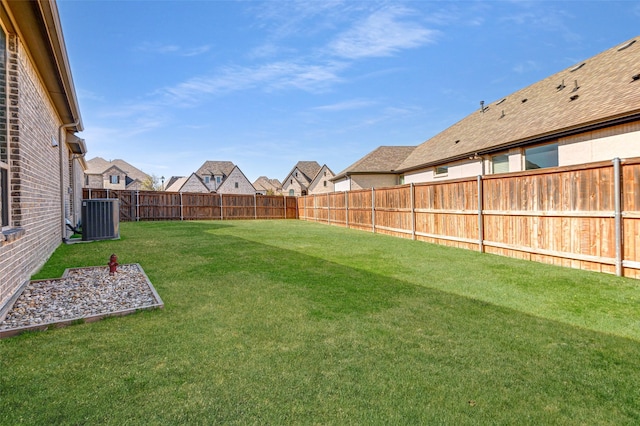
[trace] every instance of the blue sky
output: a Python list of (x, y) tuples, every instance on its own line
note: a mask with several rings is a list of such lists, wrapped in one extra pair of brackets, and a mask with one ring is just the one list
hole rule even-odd
[(206, 160), (234, 161), (251, 181), (262, 175), (283, 180), (298, 160), (314, 160), (339, 172), (380, 145), (418, 145), (478, 109), (480, 101), (492, 102), (640, 34), (640, 1), (342, 1), (338, 0), (290, 1), (130, 1), (58, 0), (60, 17), (85, 129), (80, 135), (86, 140), (89, 158), (122, 159), (155, 176), (190, 175)]

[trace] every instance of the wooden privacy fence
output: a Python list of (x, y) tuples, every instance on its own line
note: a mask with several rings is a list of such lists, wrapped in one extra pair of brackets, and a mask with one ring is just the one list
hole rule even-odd
[(83, 191), (83, 198), (88, 199), (115, 198), (119, 200), (120, 210), (120, 221), (180, 220), (216, 220), (239, 219), (295, 219), (297, 214), (297, 202), (295, 197), (259, 195), (246, 195), (199, 193), (187, 193), (98, 189), (85, 189)]
[(298, 219), (364, 230), (518, 258), (636, 278), (640, 278), (640, 157), (623, 161), (603, 162), (584, 165), (487, 176), (452, 181), (411, 184), (394, 187), (305, 196), (298, 199)]

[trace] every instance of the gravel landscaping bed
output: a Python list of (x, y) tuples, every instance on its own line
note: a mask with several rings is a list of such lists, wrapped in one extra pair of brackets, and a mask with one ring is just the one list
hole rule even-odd
[(29, 330), (43, 330), (54, 325), (66, 325), (78, 320), (90, 321), (113, 315), (123, 315), (144, 309), (164, 307), (162, 301), (139, 264), (119, 265), (118, 270), (114, 275), (109, 275), (109, 267), (99, 267), (68, 269), (62, 278), (45, 280), (32, 281), (26, 285), (7, 313), (0, 325), (0, 337), (7, 337)]

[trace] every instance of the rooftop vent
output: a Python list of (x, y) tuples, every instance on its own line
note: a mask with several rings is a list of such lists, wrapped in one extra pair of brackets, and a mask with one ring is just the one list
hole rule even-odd
[(579, 95), (577, 94), (575, 95), (574, 95), (570, 97), (570, 101), (574, 101), (574, 100), (578, 99)]
[(583, 67), (586, 63), (587, 62), (584, 62), (580, 64), (571, 69), (570, 72), (573, 72), (578, 70)]
[(632, 76), (632, 81), (636, 81), (640, 79), (640, 74), (637, 74)]
[(505, 113), (503, 109), (501, 115), (499, 118), (500, 119), (504, 117), (505, 117)]
[(559, 91), (565, 88), (566, 87), (564, 83), (564, 79), (563, 79), (560, 85), (559, 85), (555, 88)]
[(528, 101), (528, 100), (529, 99), (525, 98), (520, 101), (523, 103), (524, 103)]
[(461, 141), (459, 140), (457, 140), (453, 143), (457, 144)]
[(580, 87), (578, 84), (577, 80), (575, 80), (574, 83), (574, 88), (572, 89), (572, 93), (573, 92), (577, 91)]
[(481, 111), (483, 113), (487, 110), (490, 108), (488, 106), (486, 107), (484, 106), (485, 102), (484, 101), (480, 101)]
[(636, 41), (637, 40), (633, 40), (626, 43), (618, 48), (617, 51), (621, 51), (629, 47), (635, 43)]
[(495, 104), (498, 105), (499, 105), (506, 101), (506, 98), (504, 98), (502, 99)]

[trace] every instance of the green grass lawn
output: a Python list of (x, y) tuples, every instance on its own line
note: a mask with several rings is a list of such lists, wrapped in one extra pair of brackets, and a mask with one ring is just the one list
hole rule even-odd
[(67, 267), (106, 265), (111, 253), (117, 253), (120, 263), (140, 263), (165, 303), (165, 309), (43, 332), (29, 333), (0, 341), (0, 424), (401, 424), (640, 424), (640, 284), (633, 280), (539, 264), (301, 221), (224, 221), (121, 223), (121, 240), (61, 246), (35, 278), (59, 277)]

